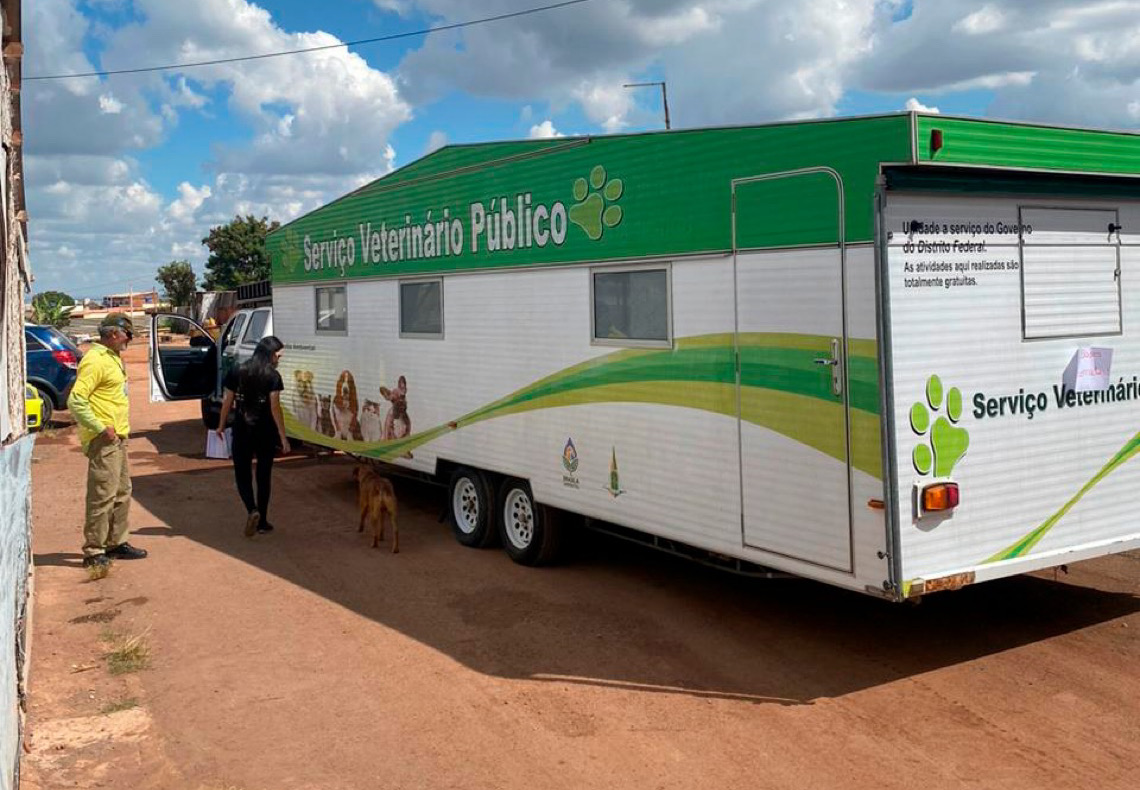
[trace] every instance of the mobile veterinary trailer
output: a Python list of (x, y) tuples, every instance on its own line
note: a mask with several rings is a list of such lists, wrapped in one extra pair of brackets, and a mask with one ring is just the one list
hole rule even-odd
[(568, 512), (709, 552), (895, 600), (1137, 547), (1140, 433), (1140, 136), (913, 114), (634, 135), (448, 146), (291, 223), (270, 236), (276, 333), (288, 343), (283, 363), (289, 429), (304, 440), (383, 460), (448, 481), (456, 535), (467, 545), (485, 545), (499, 534), (514, 559), (538, 564), (551, 558)]

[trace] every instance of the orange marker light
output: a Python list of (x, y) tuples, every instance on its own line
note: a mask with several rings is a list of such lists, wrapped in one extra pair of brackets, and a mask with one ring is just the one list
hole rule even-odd
[(954, 483), (937, 483), (924, 488), (922, 492), (922, 503), (924, 512), (934, 512), (951, 510), (959, 504), (960, 496), (958, 484)]

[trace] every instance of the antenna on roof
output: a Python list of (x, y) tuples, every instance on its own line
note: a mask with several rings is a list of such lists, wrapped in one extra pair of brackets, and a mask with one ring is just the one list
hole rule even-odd
[(656, 86), (660, 86), (662, 95), (664, 114), (665, 126), (666, 130), (670, 130), (670, 118), (667, 97), (666, 83), (663, 81), (657, 81), (653, 82), (644, 82), (623, 84), (623, 88), (649, 87)]

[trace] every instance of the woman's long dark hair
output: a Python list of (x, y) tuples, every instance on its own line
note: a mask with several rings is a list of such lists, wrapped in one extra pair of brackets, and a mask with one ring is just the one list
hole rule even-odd
[(267, 396), (277, 376), (273, 360), (274, 355), (285, 346), (276, 336), (269, 335), (261, 339), (254, 351), (252, 357), (241, 365), (238, 372), (239, 395), (250, 401), (256, 402)]

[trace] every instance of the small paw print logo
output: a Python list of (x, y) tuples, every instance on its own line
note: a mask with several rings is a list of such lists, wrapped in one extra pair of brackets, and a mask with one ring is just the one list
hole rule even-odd
[(294, 272), (301, 259), (301, 239), (293, 229), (287, 229), (285, 233), (283, 244), (280, 251), (280, 263), (285, 272), (291, 274)]
[(615, 228), (623, 219), (623, 209), (616, 204), (623, 194), (625, 184), (619, 179), (607, 179), (607, 172), (603, 166), (599, 165), (593, 168), (588, 178), (578, 178), (573, 185), (573, 196), (578, 202), (569, 209), (569, 219), (583, 229), (589, 238), (596, 241), (602, 237), (605, 228)]
[[(933, 473), (935, 477), (949, 477), (954, 467), (966, 452), (969, 445), (969, 433), (965, 428), (955, 426), (962, 416), (962, 394), (956, 387), (944, 392), (943, 384), (937, 375), (931, 375), (927, 383), (925, 400), (914, 403), (910, 411), (910, 420), (912, 429), (916, 435), (927, 440), (916, 445), (913, 451), (912, 458), (915, 469), (921, 475)], [(938, 413), (944, 409), (944, 416)]]

